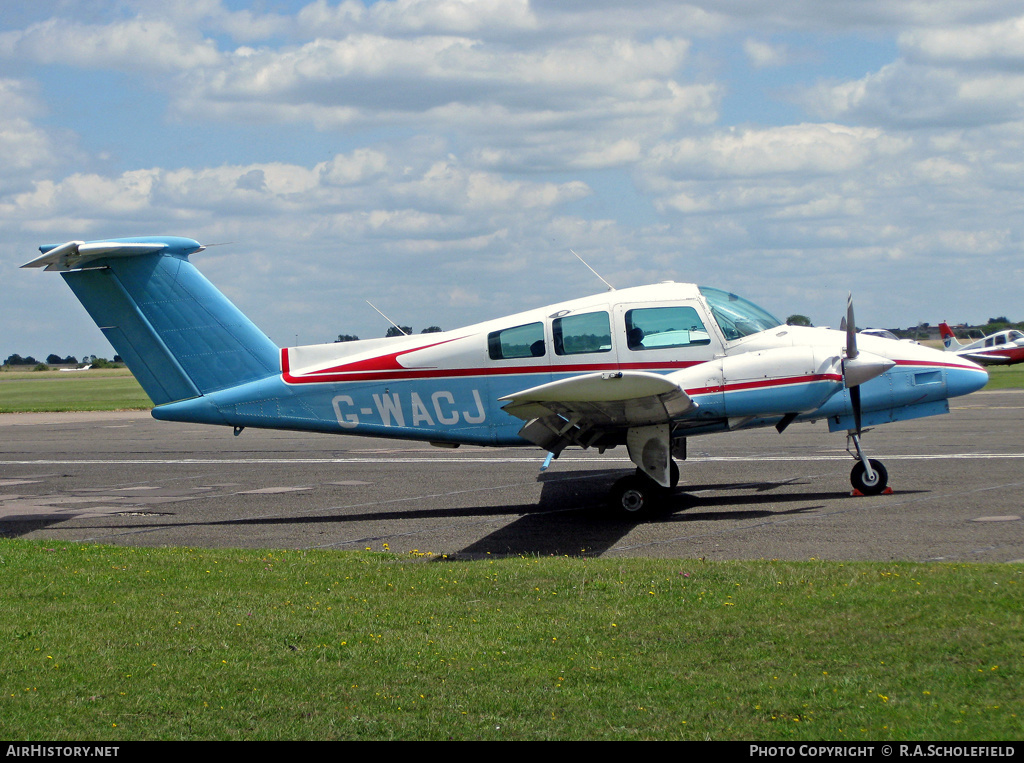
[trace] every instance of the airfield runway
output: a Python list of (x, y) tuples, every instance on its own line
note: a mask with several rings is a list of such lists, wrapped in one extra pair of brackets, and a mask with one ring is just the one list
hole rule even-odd
[(1024, 391), (983, 392), (953, 401), (952, 414), (880, 427), (864, 435), (865, 448), (888, 467), (893, 495), (851, 498), (848, 477), (852, 464), (843, 434), (829, 434), (825, 425), (795, 425), (780, 435), (774, 429), (691, 438), (679, 488), (667, 509), (639, 524), (609, 517), (600, 510), (607, 490), (618, 477), (633, 471), (623, 448), (603, 454), (568, 450), (541, 476), (542, 453), (533, 448), (445, 449), (401, 441), (251, 430), (234, 437), (230, 429), (157, 422), (146, 413), (0, 414), (0, 536), (146, 546), (179, 545), (201, 547), (380, 549), (467, 558), (513, 555), (645, 556), (666, 558), (990, 562), (1024, 562), (1024, 526), (1021, 493), (1024, 483)]

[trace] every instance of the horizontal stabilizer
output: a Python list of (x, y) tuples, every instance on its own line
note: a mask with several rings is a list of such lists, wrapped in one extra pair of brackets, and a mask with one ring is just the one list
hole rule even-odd
[(142, 238), (134, 241), (125, 240), (88, 242), (72, 241), (58, 245), (40, 246), (41, 255), (20, 267), (27, 268), (44, 268), (48, 271), (67, 271), (81, 268), (96, 259), (114, 257), (127, 257), (158, 253), (171, 248), (175, 243), (182, 242), (185, 246), (178, 245), (177, 249), (184, 249), (180, 253), (185, 255), (201, 251), (205, 248), (190, 239), (179, 239), (173, 242), (166, 239), (156, 240)]

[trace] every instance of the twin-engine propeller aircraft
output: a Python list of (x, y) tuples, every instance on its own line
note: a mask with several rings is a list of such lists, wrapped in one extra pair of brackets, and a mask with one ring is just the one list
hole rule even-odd
[(856, 334), (851, 299), (844, 331), (785, 325), (749, 301), (717, 289), (673, 282), (606, 292), (442, 333), (295, 347), (278, 348), (192, 265), (188, 258), (205, 247), (186, 237), (146, 237), (40, 247), (42, 255), (24, 266), (59, 271), (153, 401), (156, 419), (243, 427), (258, 427), (413, 439), (451, 447), (466, 444), (500, 446), (533, 444), (555, 455), (570, 446), (604, 449), (625, 445), (638, 470), (614, 485), (611, 505), (632, 515), (651, 507), (679, 480), (676, 458), (684, 458), (689, 436), (773, 425), (781, 433), (793, 422), (826, 420), (831, 431), (847, 431), (856, 451), (851, 484), (864, 494), (880, 494), (888, 484), (885, 467), (865, 455), (860, 442), (862, 427), (948, 412), (948, 398), (973, 392), (987, 383), (987, 373), (972, 362), (931, 348)]
[(1008, 330), (995, 333), (966, 345), (961, 344), (948, 324), (944, 322), (940, 324), (940, 332), (945, 349), (949, 352), (982, 365), (1009, 365), (1024, 362), (1024, 333), (1017, 330)]

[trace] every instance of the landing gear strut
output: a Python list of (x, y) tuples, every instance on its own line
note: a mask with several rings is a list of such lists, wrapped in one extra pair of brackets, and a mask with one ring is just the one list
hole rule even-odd
[(880, 461), (866, 458), (860, 444), (860, 438), (858, 434), (850, 434), (855, 450), (858, 461), (851, 471), (851, 483), (854, 489), (865, 495), (879, 495), (886, 489), (888, 482), (887, 470)]

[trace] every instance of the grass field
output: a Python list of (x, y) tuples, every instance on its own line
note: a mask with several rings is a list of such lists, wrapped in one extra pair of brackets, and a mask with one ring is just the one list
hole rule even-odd
[(0, 738), (26, 740), (239, 739), (467, 739), (1004, 740), (1024, 738), (1024, 569), (1019, 565), (868, 564), (533, 558), (456, 563), (418, 553), (403, 557), (386, 553), (121, 548), (8, 540), (0, 543), (0, 587), (6, 611), (0, 622)]
[(991, 379), (983, 390), (1024, 389), (1024, 364), (1001, 367), (987, 367)]
[(94, 369), (70, 372), (54, 371), (7, 371), (0, 374), (0, 413), (59, 411), (89, 411), (147, 409), (152, 408), (152, 403), (130, 372), (126, 368), (114, 369)]

